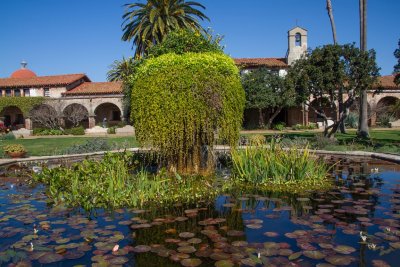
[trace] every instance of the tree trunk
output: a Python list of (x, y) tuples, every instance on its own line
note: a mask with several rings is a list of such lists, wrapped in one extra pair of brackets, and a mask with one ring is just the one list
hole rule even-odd
[(260, 129), (264, 128), (265, 124), (264, 126), (264, 118), (263, 109), (261, 108), (258, 109), (259, 113), (259, 128), (262, 128)]
[(334, 44), (336, 45), (337, 44), (337, 40), (336, 29), (333, 15), (332, 8), (331, 0), (327, 0), (327, 6), (326, 6), (330, 20), (332, 31)]
[(277, 108), (273, 114), (269, 117), (266, 127), (268, 128), (266, 129), (270, 129), (273, 121), (280, 112), (281, 112), (282, 108), (280, 107), (281, 108)]
[[(339, 116), (341, 116), (341, 114), (346, 112), (345, 109), (343, 101), (343, 90), (344, 89), (340, 88), (338, 90), (338, 98), (339, 112)], [(339, 129), (341, 133), (346, 133), (345, 127), (344, 120), (339, 122)]]
[[(357, 136), (363, 138), (369, 138), (368, 119), (368, 115), (367, 88), (362, 88), (360, 94), (360, 104), (359, 121), (359, 125), (358, 129)], [(366, 27), (367, 27), (366, 23), (367, 17), (366, 19), (367, 11), (367, 0), (359, 0), (360, 23), (360, 48), (363, 52), (367, 50), (367, 34)]]

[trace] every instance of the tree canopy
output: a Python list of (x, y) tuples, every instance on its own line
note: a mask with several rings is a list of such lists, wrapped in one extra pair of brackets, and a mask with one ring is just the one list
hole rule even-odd
[(133, 44), (136, 48), (134, 57), (139, 58), (147, 54), (148, 49), (152, 46), (161, 42), (169, 32), (178, 29), (192, 29), (200, 31), (204, 31), (199, 22), (199, 19), (204, 20), (210, 20), (204, 13), (198, 9), (206, 9), (203, 5), (195, 1), (175, 0), (147, 0), (147, 3), (134, 3), (125, 5), (126, 11), (123, 16), (123, 33), (122, 40), (127, 41), (133, 40)]
[[(291, 69), (290, 67), (287, 77), (288, 83), (297, 93), (297, 102), (305, 104), (324, 119), (326, 126), (329, 118), (335, 123), (325, 128), (325, 136), (330, 137), (335, 134), (339, 126), (347, 116), (350, 108), (353, 104), (355, 100), (365, 88), (370, 88), (379, 75), (379, 69), (375, 63), (375, 50), (362, 51), (354, 46), (354, 44), (349, 44), (345, 45), (328, 45), (314, 49), (305, 57), (297, 61)], [(320, 103), (327, 103), (331, 108), (336, 110), (337, 115), (330, 117), (321, 109), (313, 107), (309, 101), (313, 99)], [(339, 107), (335, 104), (339, 98), (343, 99), (342, 108), (339, 113)]]
[(131, 117), (134, 123), (137, 138), (141, 145), (148, 146), (155, 148), (160, 152), (170, 168), (186, 173), (209, 170), (212, 146), (215, 140), (215, 134), (218, 133), (219, 138), (226, 141), (230, 145), (235, 146), (237, 142), (241, 125), (245, 98), (239, 75), (239, 71), (230, 57), (220, 53), (187, 53), (180, 55), (171, 53), (148, 59), (139, 67), (133, 78), (134, 90), (132, 90), (132, 110)]
[(296, 98), (294, 89), (285, 85), (285, 77), (281, 77), (276, 73), (272, 72), (266, 68), (261, 68), (259, 69), (253, 70), (248, 73), (242, 75), (242, 82), (246, 97), (246, 108), (253, 108), (259, 110), (259, 127), (263, 128), (265, 123), (264, 116), (264, 111), (267, 111), (267, 119), (268, 119), (266, 127), (269, 128), (275, 118), (283, 108), (295, 105)]

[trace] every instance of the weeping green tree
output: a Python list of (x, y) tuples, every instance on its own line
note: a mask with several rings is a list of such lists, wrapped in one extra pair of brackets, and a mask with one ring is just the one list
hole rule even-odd
[(231, 58), (221, 53), (185, 53), (181, 55), (170, 53), (153, 58), (147, 59), (138, 69), (132, 80), (134, 87), (132, 91), (132, 111), (131, 115), (136, 131), (136, 137), (142, 146), (149, 146), (158, 150), (170, 170), (176, 170), (181, 173), (208, 173), (213, 169), (212, 148), (217, 132), (219, 138), (234, 147), (237, 142), (242, 121), (245, 98), (238, 70)]

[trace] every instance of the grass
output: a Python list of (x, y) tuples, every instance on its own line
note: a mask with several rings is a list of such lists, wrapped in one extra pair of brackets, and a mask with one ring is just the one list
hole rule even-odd
[[(370, 142), (361, 141), (356, 138), (356, 130), (351, 129), (345, 134), (339, 133), (335, 135), (336, 141), (334, 142), (328, 142), (325, 144), (318, 144), (315, 139), (317, 135), (321, 135), (321, 132), (310, 131), (282, 132), (268, 132), (262, 133), (268, 138), (279, 135), (283, 138), (294, 139), (303, 139), (309, 141), (310, 145), (312, 148), (336, 151), (356, 151), (354, 150), (400, 154), (400, 130), (394, 129), (382, 130), (384, 129), (370, 129), (371, 138)], [(259, 132), (253, 134), (247, 132), (244, 136), (250, 137), (251, 135), (260, 134)]]
[[(27, 139), (5, 140), (0, 140), (0, 147), (11, 144), (21, 144), (25, 147), (28, 152), (28, 156), (44, 156), (61, 154), (64, 150), (74, 145), (82, 144), (95, 137), (59, 137), (57, 138), (45, 138)], [(101, 137), (107, 139), (108, 143), (114, 147), (136, 147), (138, 144), (134, 136), (129, 136), (125, 137)], [(5, 157), (3, 149), (0, 149), (0, 157), (3, 158)]]

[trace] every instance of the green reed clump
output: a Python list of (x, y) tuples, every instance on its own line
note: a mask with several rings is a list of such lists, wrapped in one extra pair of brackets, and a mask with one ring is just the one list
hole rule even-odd
[(184, 203), (194, 203), (197, 201), (210, 199), (217, 195), (217, 191), (212, 184), (212, 180), (207, 178), (191, 177), (193, 176), (183, 178), (178, 175), (175, 177), (168, 176), (166, 172), (162, 171), (155, 175), (150, 174), (143, 170), (133, 174), (133, 171), (135, 167), (132, 163), (132, 155), (128, 153), (107, 153), (101, 161), (87, 160), (75, 164), (70, 167), (61, 167), (50, 169), (46, 168), (39, 174), (34, 175), (34, 181), (45, 183), (48, 187), (48, 193), (55, 203), (65, 203), (70, 206), (80, 206), (88, 211), (95, 208), (140, 207), (146, 205), (173, 204), (177, 202)]
[(273, 140), (269, 145), (262, 145), (258, 144), (249, 146), (244, 149), (237, 149), (232, 151), (232, 182), (240, 183), (245, 186), (262, 185), (269, 186), (280, 191), (284, 191), (288, 188), (300, 189), (298, 188), (311, 189), (320, 187), (324, 187), (329, 183), (328, 176), (329, 167), (322, 161), (317, 159), (314, 154), (310, 152), (307, 148), (301, 150), (294, 147), (288, 149), (284, 149)]

